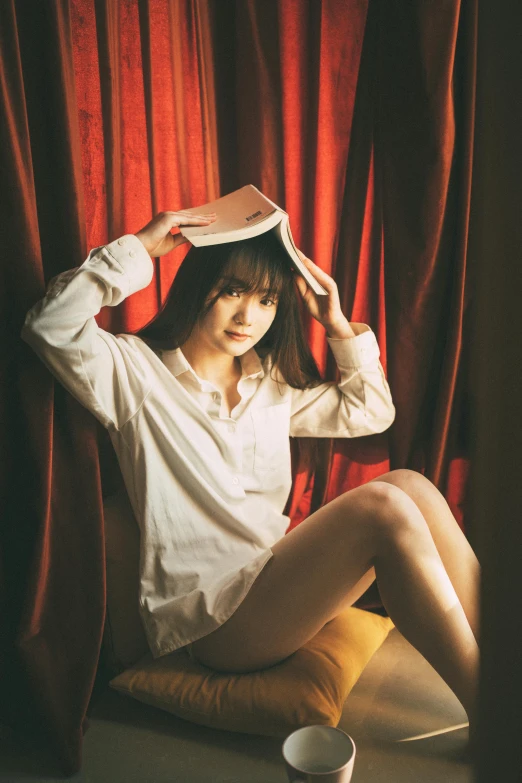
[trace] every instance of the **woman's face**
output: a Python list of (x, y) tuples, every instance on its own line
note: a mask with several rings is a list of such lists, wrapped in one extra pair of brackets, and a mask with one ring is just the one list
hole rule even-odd
[(220, 290), (221, 294), (205, 317), (199, 322), (198, 339), (204, 342), (207, 348), (234, 356), (242, 355), (259, 341), (269, 329), (275, 317), (277, 308), (277, 298), (270, 298), (266, 291), (242, 291), (243, 282), (238, 271), (232, 277), (228, 277), (224, 289), (222, 284), (211, 292), (209, 300), (216, 296)]

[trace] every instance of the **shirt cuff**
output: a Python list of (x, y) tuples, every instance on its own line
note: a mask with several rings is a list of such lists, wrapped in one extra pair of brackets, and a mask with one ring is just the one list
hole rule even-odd
[(153, 276), (154, 268), (152, 260), (141, 241), (133, 234), (127, 234), (113, 241), (105, 246), (108, 252), (118, 263), (123, 269), (129, 283), (128, 296), (146, 287), (151, 281)]
[(370, 329), (362, 333), (353, 337), (341, 339), (326, 337), (339, 367), (360, 367), (375, 361), (379, 359), (380, 352), (374, 332)]

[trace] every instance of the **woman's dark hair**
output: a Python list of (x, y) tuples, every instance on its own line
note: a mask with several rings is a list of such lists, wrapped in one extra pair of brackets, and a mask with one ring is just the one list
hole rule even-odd
[(287, 384), (294, 388), (304, 389), (315, 386), (323, 380), (304, 336), (297, 291), (288, 255), (272, 232), (266, 232), (258, 236), (236, 242), (191, 248), (180, 266), (161, 310), (149, 323), (134, 333), (152, 348), (174, 349), (183, 345), (197, 324), (210, 310), (235, 276), (245, 282), (240, 288), (234, 283), (234, 288), (247, 292), (267, 289), (266, 298), (274, 297), (277, 301), (276, 315), (268, 331), (255, 346), (256, 351), (262, 358), (271, 353), (273, 367), (278, 369)]

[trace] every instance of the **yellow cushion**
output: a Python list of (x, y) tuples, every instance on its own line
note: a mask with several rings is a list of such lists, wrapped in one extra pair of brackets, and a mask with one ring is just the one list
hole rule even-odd
[(393, 625), (390, 619), (354, 607), (344, 610), (303, 647), (281, 663), (261, 671), (239, 674), (219, 673), (193, 661), (183, 649), (154, 660), (149, 654), (141, 661), (111, 680), (110, 686), (121, 693), (174, 714), (189, 721), (209, 727), (246, 733), (281, 737), (298, 728), (313, 724), (338, 726), (345, 700), (369, 660), (385, 639)]

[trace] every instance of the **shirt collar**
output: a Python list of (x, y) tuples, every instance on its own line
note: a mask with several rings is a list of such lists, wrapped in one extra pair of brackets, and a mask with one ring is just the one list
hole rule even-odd
[[(198, 383), (204, 391), (214, 390), (213, 384), (200, 378), (195, 372), (180, 348), (162, 352), (164, 362), (175, 377), (185, 372), (189, 372)], [(242, 372), (241, 380), (255, 378), (264, 378), (264, 370), (260, 359), (254, 348), (250, 348), (245, 354), (240, 357)]]

